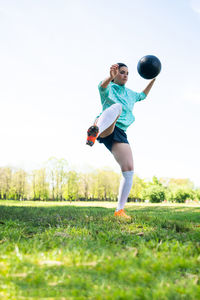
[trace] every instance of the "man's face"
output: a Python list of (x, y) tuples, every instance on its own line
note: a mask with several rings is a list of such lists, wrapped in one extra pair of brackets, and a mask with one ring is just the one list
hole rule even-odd
[(123, 67), (120, 68), (119, 71), (118, 75), (114, 78), (114, 83), (115, 83), (119, 85), (123, 85), (127, 82), (128, 78), (128, 68), (123, 66)]

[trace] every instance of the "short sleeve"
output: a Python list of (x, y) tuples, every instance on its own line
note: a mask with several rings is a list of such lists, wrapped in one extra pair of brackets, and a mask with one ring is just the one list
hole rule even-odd
[(137, 93), (137, 98), (136, 102), (140, 101), (145, 99), (147, 95), (143, 92), (139, 93)]
[(109, 83), (108, 86), (105, 88), (104, 88), (101, 86), (102, 82), (103, 81), (101, 81), (98, 86), (98, 87), (100, 94), (101, 95), (105, 97), (109, 97), (108, 96), (110, 92), (111, 87)]

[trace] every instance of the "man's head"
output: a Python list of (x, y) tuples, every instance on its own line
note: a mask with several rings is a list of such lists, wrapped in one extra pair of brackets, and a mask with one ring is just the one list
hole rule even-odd
[(118, 75), (114, 78), (113, 82), (119, 85), (125, 85), (126, 81), (127, 83), (128, 77), (128, 73), (129, 75), (128, 68), (124, 63), (117, 63), (119, 67), (119, 71)]

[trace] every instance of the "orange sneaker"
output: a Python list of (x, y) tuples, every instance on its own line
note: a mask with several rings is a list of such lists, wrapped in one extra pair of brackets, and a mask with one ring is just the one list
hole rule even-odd
[(94, 125), (90, 127), (87, 132), (87, 139), (86, 144), (90, 146), (93, 146), (95, 142), (99, 132), (99, 130), (98, 126)]
[(118, 217), (122, 217), (127, 219), (131, 219), (131, 217), (127, 215), (126, 214), (124, 211), (124, 209), (122, 209), (118, 211), (115, 211), (114, 216)]

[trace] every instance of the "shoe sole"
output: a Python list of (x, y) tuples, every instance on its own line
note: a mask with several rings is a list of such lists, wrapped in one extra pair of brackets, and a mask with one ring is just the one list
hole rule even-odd
[[(92, 126), (88, 129), (87, 134), (88, 138), (92, 136), (92, 137), (96, 137), (99, 131), (99, 128), (95, 125), (93, 126)], [(94, 144), (94, 142), (92, 141), (87, 139), (86, 144), (86, 145), (93, 146)]]

